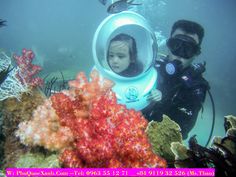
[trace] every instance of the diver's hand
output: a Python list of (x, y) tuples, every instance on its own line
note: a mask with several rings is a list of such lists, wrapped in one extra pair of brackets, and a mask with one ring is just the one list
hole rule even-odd
[(161, 101), (162, 97), (162, 92), (161, 91), (157, 89), (153, 89), (147, 97), (147, 101), (154, 102), (156, 102)]

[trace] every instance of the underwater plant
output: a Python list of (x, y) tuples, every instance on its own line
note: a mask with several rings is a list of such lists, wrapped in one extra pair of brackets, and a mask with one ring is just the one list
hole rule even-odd
[[(22, 143), (28, 146), (33, 146), (38, 145), (53, 151), (57, 150), (60, 154), (60, 162), (62, 167), (141, 167), (166, 167), (166, 161), (153, 152), (145, 130), (147, 126), (147, 120), (143, 117), (141, 113), (134, 110), (129, 110), (123, 105), (117, 104), (117, 100), (115, 94), (111, 90), (113, 83), (110, 81), (100, 77), (97, 71), (91, 73), (91, 80), (88, 81), (84, 73), (79, 73), (76, 79), (69, 82), (70, 89), (62, 91), (53, 95), (45, 101), (43, 105), (38, 107), (34, 112), (31, 120), (19, 124), (19, 128), (16, 134)], [(39, 128), (39, 121), (42, 126)]]
[(49, 97), (53, 94), (69, 88), (69, 87), (65, 79), (64, 80), (64, 76), (62, 72), (60, 72), (61, 76), (61, 78), (60, 78), (56, 76), (54, 76), (49, 79), (46, 78), (50, 75), (48, 75), (43, 79), (45, 82), (44, 86), (41, 89), (47, 97)]

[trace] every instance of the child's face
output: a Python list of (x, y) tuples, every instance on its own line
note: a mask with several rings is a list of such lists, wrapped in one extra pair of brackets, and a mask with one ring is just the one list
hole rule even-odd
[(129, 49), (128, 44), (127, 42), (119, 41), (115, 41), (111, 42), (108, 53), (108, 62), (112, 70), (117, 73), (121, 73), (122, 72), (128, 68), (131, 62), (131, 61), (129, 53)]

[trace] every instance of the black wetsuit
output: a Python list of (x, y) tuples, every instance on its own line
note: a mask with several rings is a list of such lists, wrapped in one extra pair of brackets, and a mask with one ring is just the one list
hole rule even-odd
[(161, 61), (157, 61), (155, 66), (158, 72), (158, 78), (157, 87), (162, 93), (162, 101), (158, 102), (153, 105), (150, 104), (147, 108), (143, 110), (144, 115), (149, 121), (153, 120), (160, 121), (162, 120), (162, 115), (164, 114), (168, 116), (173, 120), (179, 124), (181, 128), (181, 132), (183, 136), (183, 139), (186, 139), (190, 130), (192, 129), (196, 122), (199, 110), (202, 108), (202, 104), (205, 100), (206, 92), (209, 87), (208, 82), (202, 77), (202, 73), (205, 69), (200, 72), (197, 68), (192, 65), (182, 71), (174, 76), (170, 76), (166, 73), (164, 71), (165, 64), (168, 62), (166, 57)]

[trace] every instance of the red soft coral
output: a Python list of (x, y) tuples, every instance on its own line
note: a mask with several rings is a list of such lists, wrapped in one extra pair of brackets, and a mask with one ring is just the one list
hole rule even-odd
[[(57, 129), (53, 132), (58, 139), (62, 134), (67, 145), (58, 146), (59, 141), (50, 140), (44, 134), (38, 133), (37, 138), (41, 140), (35, 144), (42, 145), (47, 148), (55, 149), (60, 151), (60, 161), (64, 167), (114, 167), (125, 167), (129, 168), (136, 167), (166, 167), (166, 161), (160, 157), (153, 153), (145, 131), (148, 123), (141, 113), (134, 110), (128, 110), (124, 105), (118, 104), (115, 94), (111, 90), (113, 83), (103, 78), (100, 78), (97, 72), (93, 71), (91, 75), (91, 80), (88, 81), (84, 73), (80, 73), (75, 80), (69, 83), (70, 89), (52, 95), (46, 103), (51, 103), (46, 106), (41, 106), (43, 115), (38, 114), (34, 114), (34, 120), (46, 120), (54, 123), (42, 128), (38, 127), (38, 121), (31, 120), (31, 132), (37, 132), (36, 128), (48, 130), (54, 126), (57, 121), (58, 124)], [(23, 129), (29, 130), (26, 125), (19, 132), (19, 136), (25, 138), (28, 131), (24, 132)], [(69, 129), (69, 131), (58, 132), (60, 129)], [(30, 142), (36, 139), (30, 138)], [(40, 117), (40, 119), (35, 119), (36, 117)], [(46, 147), (44, 142), (47, 142)], [(51, 112), (54, 114), (49, 114)]]
[(34, 87), (37, 86), (42, 86), (44, 82), (42, 81), (44, 80), (38, 77), (33, 77), (40, 72), (42, 68), (40, 66), (32, 64), (32, 62), (35, 56), (32, 50), (22, 49), (22, 55), (20, 56), (18, 56), (14, 54), (13, 57), (14, 58), (19, 69), (18, 76), (17, 74), (18, 79), (23, 83), (21, 84), (26, 84)]
[[(91, 82), (88, 81), (83, 73), (81, 73), (77, 76), (77, 80), (70, 82), (71, 90), (67, 93), (60, 93), (53, 95), (51, 99), (54, 107), (59, 117), (62, 124), (69, 127), (74, 134), (75, 140), (73, 150), (65, 150), (60, 159), (64, 166), (71, 167), (165, 167), (167, 162), (153, 153), (145, 132), (147, 125), (147, 121), (141, 114), (141, 113), (134, 110), (129, 110), (123, 105), (117, 104), (117, 100), (115, 94), (111, 90), (112, 85), (109, 81), (105, 80), (105, 82), (99, 77), (98, 73), (94, 71), (91, 76)], [(67, 159), (71, 158), (71, 162)], [(69, 153), (71, 157), (68, 156)]]

